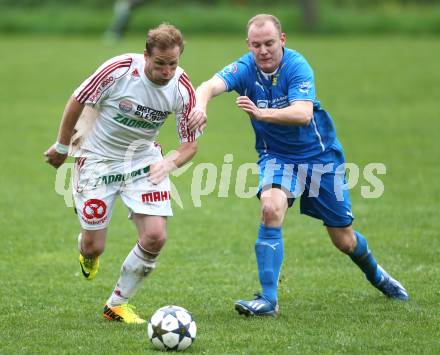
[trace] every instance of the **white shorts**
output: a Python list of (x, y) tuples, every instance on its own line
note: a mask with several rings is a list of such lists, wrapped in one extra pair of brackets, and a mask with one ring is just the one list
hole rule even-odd
[(90, 154), (86, 157), (76, 158), (73, 180), (73, 194), (76, 210), (82, 228), (86, 230), (96, 230), (106, 228), (110, 220), (114, 203), (118, 194), (129, 209), (129, 217), (134, 213), (159, 216), (172, 216), (170, 189), (170, 181), (168, 177), (157, 185), (152, 184), (147, 177), (151, 163), (162, 159), (159, 149), (157, 157), (148, 157), (148, 159), (136, 160), (129, 163), (111, 160), (104, 160), (99, 155)]

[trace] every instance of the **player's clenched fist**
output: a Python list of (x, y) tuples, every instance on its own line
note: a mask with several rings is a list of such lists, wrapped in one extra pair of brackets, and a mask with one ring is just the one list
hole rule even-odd
[(53, 144), (44, 154), (45, 158), (46, 157), (45, 161), (54, 167), (57, 168), (63, 164), (66, 159), (68, 155), (66, 151), (66, 153), (62, 153), (58, 152), (56, 148), (56, 144)]

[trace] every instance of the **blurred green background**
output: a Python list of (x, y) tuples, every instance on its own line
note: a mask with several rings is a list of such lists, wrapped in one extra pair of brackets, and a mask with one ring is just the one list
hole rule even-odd
[[(186, 33), (236, 33), (243, 30), (243, 26), (252, 15), (263, 12), (271, 12), (280, 18), (286, 31), (305, 32), (324, 34), (348, 33), (401, 33), (414, 34), (440, 34), (440, 0), (293, 0), (273, 0), (269, 1), (255, 0), (246, 0), (182, 1), (172, 0), (154, 1), (137, 1), (142, 4), (136, 9), (128, 26), (128, 31), (132, 33), (144, 33), (146, 28), (154, 27), (163, 21), (168, 21), (176, 25)], [(112, 16), (114, 2), (105, 0), (0, 0), (0, 31), (6, 33), (34, 32), (43, 33), (53, 33), (60, 32), (66, 34), (82, 33), (87, 34), (100, 33), (107, 27)]]

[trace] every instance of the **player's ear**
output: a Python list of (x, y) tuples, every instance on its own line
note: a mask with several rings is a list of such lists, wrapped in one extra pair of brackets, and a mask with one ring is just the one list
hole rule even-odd
[(250, 43), (248, 38), (246, 38), (246, 43), (248, 47), (249, 50), (250, 48)]
[(146, 61), (149, 57), (149, 55), (146, 49), (144, 49), (144, 58)]
[(285, 33), (281, 33), (281, 38), (280, 38), (282, 46), (285, 47), (286, 41), (286, 35)]

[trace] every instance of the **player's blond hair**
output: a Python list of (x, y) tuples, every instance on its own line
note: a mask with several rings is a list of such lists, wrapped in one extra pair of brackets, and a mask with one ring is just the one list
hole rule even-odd
[(278, 30), (280, 36), (282, 34), (282, 30), (281, 23), (278, 18), (272, 15), (268, 14), (258, 14), (250, 19), (247, 24), (247, 34), (249, 31), (249, 29), (251, 25), (255, 25), (259, 27), (263, 26), (267, 21), (272, 22), (277, 30)]
[(156, 28), (149, 30), (146, 41), (146, 51), (151, 56), (153, 48), (158, 48), (161, 50), (174, 49), (177, 45), (180, 49), (180, 53), (182, 53), (184, 49), (184, 42), (182, 33), (177, 28), (172, 25), (164, 23)]

